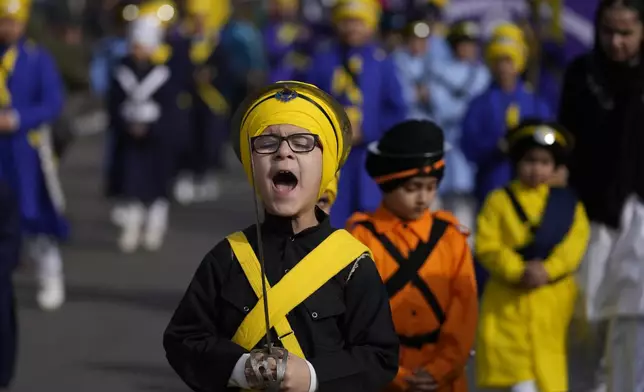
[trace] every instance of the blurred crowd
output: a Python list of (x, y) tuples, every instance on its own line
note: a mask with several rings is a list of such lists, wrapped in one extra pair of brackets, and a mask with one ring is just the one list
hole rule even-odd
[[(0, 237), (0, 290), (0, 304), (11, 303), (10, 277), (20, 242), (8, 234), (16, 232), (38, 267), (38, 304), (47, 311), (59, 308), (65, 300), (63, 262), (58, 245), (68, 237), (64, 195), (57, 177), (58, 164), (78, 136), (105, 133), (105, 195), (113, 201), (112, 221), (121, 229), (115, 243), (122, 252), (157, 251), (163, 246), (172, 206), (218, 201), (230, 122), (247, 95), (270, 82), (293, 80), (310, 83), (332, 95), (343, 107), (352, 125), (352, 151), (318, 204), (329, 213), (332, 226), (343, 228), (355, 213), (377, 211), (386, 192), (364, 165), (387, 130), (406, 120), (429, 120), (443, 131), (445, 146), (434, 209), (446, 210), (473, 233), (468, 240), (474, 254), (478, 291), (482, 296), (480, 340), (483, 354), (477, 363), (480, 385), (516, 392), (568, 390), (567, 355), (576, 360), (581, 376), (572, 375), (571, 391), (644, 392), (643, 366), (644, 311), (644, 177), (642, 126), (644, 122), (643, 0), (588, 0), (594, 11), (594, 45), (571, 62), (562, 25), (563, 0), (513, 0), (526, 11), (519, 17), (485, 26), (473, 18), (448, 19), (450, 5), (448, 0), (270, 0), (263, 2), (248, 0), (152, 0), (56, 1), (0, 0), (0, 105), (0, 213)], [(498, 193), (519, 176), (517, 164), (526, 158), (536, 167), (532, 177), (524, 173), (523, 181), (538, 187), (573, 189), (582, 203), (555, 244), (545, 255), (516, 252), (508, 246), (526, 241), (529, 225), (533, 236), (548, 211), (544, 196), (517, 186), (505, 194)], [(527, 134), (545, 146), (562, 147), (551, 157), (518, 152), (515, 143)], [(583, 319), (586, 341), (569, 350), (567, 332), (570, 319)], [(11, 371), (1, 368), (8, 355), (0, 358), (0, 388), (11, 380)], [(515, 225), (499, 217), (514, 210), (521, 221)], [(0, 355), (14, 347), (9, 338), (0, 341)], [(588, 353), (599, 342), (608, 349)], [(552, 171), (540, 171), (552, 162)]]

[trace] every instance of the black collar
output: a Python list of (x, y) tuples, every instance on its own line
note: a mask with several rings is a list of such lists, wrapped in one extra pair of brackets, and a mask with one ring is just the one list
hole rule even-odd
[(328, 215), (316, 206), (315, 211), (316, 217), (318, 221), (318, 225), (306, 229), (297, 234), (294, 234), (292, 224), (292, 218), (276, 216), (265, 212), (265, 219), (261, 226), (263, 235), (273, 237), (287, 237), (293, 239), (306, 238), (310, 237), (313, 239), (321, 236), (320, 243), (332, 231), (329, 220)]

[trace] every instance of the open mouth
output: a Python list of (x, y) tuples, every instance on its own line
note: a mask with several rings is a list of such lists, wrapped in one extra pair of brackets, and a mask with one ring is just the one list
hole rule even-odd
[(296, 187), (298, 183), (298, 179), (292, 172), (285, 170), (280, 170), (272, 178), (275, 189), (280, 193), (286, 193), (292, 191)]

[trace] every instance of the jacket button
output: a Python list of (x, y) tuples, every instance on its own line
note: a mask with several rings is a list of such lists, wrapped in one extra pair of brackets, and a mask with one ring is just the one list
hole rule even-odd
[(287, 268), (287, 269), (284, 270), (284, 273), (287, 273), (291, 270)]
[(318, 313), (316, 312), (314, 312), (311, 314), (312, 318), (316, 319), (318, 317)]
[(246, 313), (247, 312), (250, 310), (248, 306), (244, 306), (243, 309)]

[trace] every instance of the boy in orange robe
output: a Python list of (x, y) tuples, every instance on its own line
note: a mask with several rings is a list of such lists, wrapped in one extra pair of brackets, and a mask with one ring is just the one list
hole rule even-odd
[(372, 250), (377, 267), (387, 287), (394, 322), (401, 344), (398, 376), (386, 391), (438, 391), (467, 392), (465, 369), (474, 340), (477, 323), (477, 292), (471, 253), (467, 243), (468, 232), (460, 225), (455, 217), (444, 211), (431, 212), (430, 207), (436, 196), (436, 192), (444, 171), (444, 140), (442, 130), (433, 122), (412, 120), (404, 122), (392, 128), (380, 141), (370, 145), (366, 164), (368, 172), (383, 192), (383, 203), (373, 214), (355, 213), (347, 224), (352, 234)]

